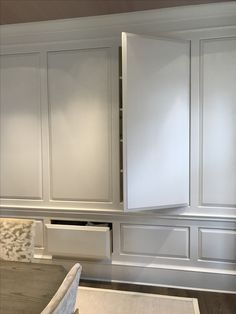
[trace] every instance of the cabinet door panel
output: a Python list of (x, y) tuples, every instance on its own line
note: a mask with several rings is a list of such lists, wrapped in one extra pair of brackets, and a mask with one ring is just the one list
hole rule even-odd
[(27, 54), (3, 55), (0, 58), (1, 65), (0, 112), (0, 126), (1, 130), (0, 135), (0, 150), (1, 154), (0, 159), (0, 189), (2, 198), (17, 199), (42, 199), (42, 166), (41, 143), (41, 123), (40, 100), (40, 83), (39, 54)]
[(50, 117), (51, 183), (51, 197), (55, 200), (90, 201), (109, 201), (111, 197), (110, 179), (111, 171), (111, 95), (110, 87), (109, 50), (105, 48), (100, 48), (96, 49), (90, 49), (55, 52), (48, 53), (48, 85), (49, 95)]
[(183, 205), (189, 203), (189, 91), (190, 79), (189, 74), (190, 52), (189, 43), (185, 42), (151, 38), (123, 33), (122, 37), (123, 81), (124, 129), (124, 201), (126, 210), (148, 209)]
[(201, 70), (202, 88), (202, 170), (202, 203), (229, 206), (236, 206), (236, 87), (236, 38), (215, 39), (202, 41), (202, 66)]

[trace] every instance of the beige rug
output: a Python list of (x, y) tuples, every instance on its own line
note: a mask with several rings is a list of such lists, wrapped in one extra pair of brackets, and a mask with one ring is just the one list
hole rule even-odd
[(79, 314), (200, 314), (197, 299), (189, 298), (167, 296), (151, 294), (131, 292), (103, 289), (83, 287), (79, 287), (77, 305), (79, 308)]

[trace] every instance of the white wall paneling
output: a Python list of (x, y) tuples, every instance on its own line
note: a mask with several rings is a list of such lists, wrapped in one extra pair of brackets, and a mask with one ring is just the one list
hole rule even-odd
[(9, 199), (42, 199), (42, 161), (41, 138), (40, 77), (40, 57), (38, 53), (26, 53), (24, 54), (19, 54), (1, 55), (0, 59), (1, 65), (1, 86), (0, 90), (1, 122), (0, 124), (1, 128), (1, 142), (0, 185), (1, 197)]
[(201, 83), (202, 117), (202, 178), (202, 203), (205, 204), (229, 206), (236, 206), (236, 111), (236, 91), (235, 87), (236, 75), (236, 37), (227, 38), (203, 40), (201, 43)]
[(214, 260), (218, 261), (236, 263), (236, 230), (214, 229), (209, 229), (199, 228), (199, 258), (206, 260)]
[(190, 83), (190, 47), (188, 42), (151, 38), (123, 33), (122, 37), (123, 71), (122, 75), (123, 85), (124, 153), (124, 204), (125, 210), (131, 210), (188, 205), (189, 201), (189, 117), (190, 95), (189, 89)]
[(146, 255), (164, 257), (187, 258), (189, 257), (189, 228), (183, 228), (163, 226), (134, 225), (121, 224), (121, 253), (139, 255)]

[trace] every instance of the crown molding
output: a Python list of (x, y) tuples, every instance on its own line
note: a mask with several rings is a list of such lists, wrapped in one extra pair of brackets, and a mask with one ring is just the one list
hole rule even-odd
[(56, 41), (75, 40), (106, 37), (113, 37), (120, 36), (121, 31), (154, 34), (160, 32), (183, 31), (188, 29), (209, 28), (228, 26), (236, 26), (236, 1), (231, 2), (217, 3), (176, 7), (160, 9), (108, 15), (48, 21), (4, 25), (0, 26), (0, 41), (1, 45), (36, 43)]

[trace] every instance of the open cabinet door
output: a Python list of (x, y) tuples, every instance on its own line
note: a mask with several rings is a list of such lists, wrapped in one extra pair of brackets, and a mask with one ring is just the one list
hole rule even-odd
[(128, 211), (187, 206), (189, 202), (189, 118), (190, 96), (190, 43), (182, 41), (165, 39), (159, 39), (131, 34), (122, 33), (122, 64), (123, 98), (123, 165), (124, 187), (124, 210)]

